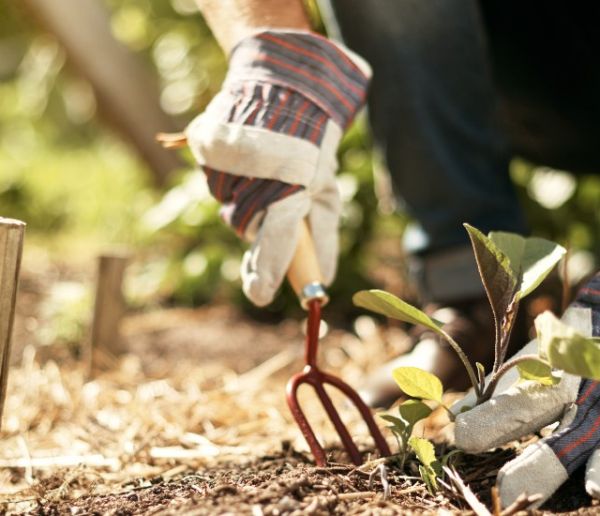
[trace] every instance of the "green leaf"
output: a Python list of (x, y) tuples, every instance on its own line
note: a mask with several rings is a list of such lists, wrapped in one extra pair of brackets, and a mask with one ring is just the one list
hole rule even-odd
[(452, 459), (456, 456), (460, 454), (465, 453), (463, 451), (458, 449), (453, 449), (455, 450), (450, 451), (442, 456), (441, 463), (441, 467), (446, 467), (450, 464)]
[(538, 316), (535, 320), (535, 325), (538, 337), (540, 355), (547, 358), (552, 367), (563, 370), (568, 373), (591, 379), (600, 380), (600, 342), (595, 339), (586, 337), (573, 328), (565, 324), (550, 312), (546, 311)]
[(394, 379), (403, 392), (412, 397), (436, 401), (442, 403), (443, 386), (441, 381), (434, 375), (422, 369), (414, 367), (401, 367), (393, 370), (392, 373)]
[(417, 325), (422, 325), (436, 332), (441, 334), (440, 328), (444, 325), (441, 322), (431, 318), (419, 309), (407, 303), (390, 293), (380, 290), (364, 290), (356, 293), (353, 297), (353, 301), (356, 306), (359, 306), (391, 318)]
[(437, 478), (442, 470), (441, 465), (435, 455), (435, 450), (433, 444), (427, 439), (414, 436), (409, 439), (408, 443), (414, 452), (421, 464), (419, 467), (419, 472), (429, 491), (433, 493), (438, 489)]
[(501, 329), (499, 325), (517, 293), (517, 285), (518, 277), (515, 275), (508, 256), (498, 248), (496, 244), (477, 229), (468, 224), (464, 224), (470, 238), (473, 248), (479, 273), (485, 288), (495, 318), (497, 330)]
[(563, 247), (546, 239), (535, 237), (526, 238), (518, 234), (505, 232), (490, 232), (489, 238), (503, 254), (508, 257), (513, 274), (518, 280), (517, 288), (521, 299), (534, 290), (546, 277), (566, 252)]
[(485, 378), (485, 368), (483, 364), (479, 362), (476, 362), (476, 367), (480, 377)]
[(399, 406), (400, 419), (404, 421), (412, 431), (412, 427), (419, 421), (426, 418), (431, 414), (432, 410), (430, 407), (421, 401), (417, 400), (407, 400)]
[(392, 294), (379, 290), (371, 290), (367, 291), (360, 291), (353, 296), (353, 301), (355, 305), (363, 307), (381, 314), (413, 324), (420, 324), (432, 330), (444, 338), (459, 356), (466, 369), (472, 384), (477, 393), (479, 387), (475, 374), (466, 356), (458, 344), (442, 329), (443, 323), (434, 319), (415, 307), (401, 300)]
[(421, 464), (427, 467), (431, 467), (433, 463), (437, 461), (435, 454), (435, 450), (433, 444), (428, 439), (412, 436), (408, 442), (410, 447), (412, 448)]
[(534, 358), (517, 363), (517, 367), (521, 379), (526, 380), (532, 380), (544, 385), (554, 385), (560, 382), (560, 379), (552, 374), (552, 369), (550, 365), (540, 360)]
[(419, 467), (419, 471), (421, 478), (425, 484), (428, 491), (432, 495), (436, 493), (438, 489), (437, 478), (436, 474), (432, 467), (428, 467), (420, 465)]
[(379, 414), (379, 417), (393, 424), (391, 428), (393, 432), (403, 433), (408, 430), (408, 426), (407, 422), (402, 419), (392, 415), (388, 414)]

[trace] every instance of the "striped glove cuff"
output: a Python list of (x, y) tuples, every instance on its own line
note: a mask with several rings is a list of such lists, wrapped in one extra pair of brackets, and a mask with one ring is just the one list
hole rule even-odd
[[(369, 65), (360, 57), (315, 33), (268, 30), (243, 39), (232, 51), (228, 74), (217, 102), (209, 106), (208, 110), (213, 118), (227, 124), (237, 124), (250, 128), (257, 128), (303, 140), (319, 148), (323, 142), (326, 129), (330, 120), (341, 128), (347, 127), (364, 101), (370, 74)], [(222, 203), (221, 216), (242, 237), (256, 215), (264, 211), (269, 205), (303, 189), (303, 185), (290, 181), (233, 174), (231, 170), (212, 168), (207, 163), (203, 166), (212, 195)]]
[[(600, 447), (600, 382), (585, 378), (581, 383), (576, 403), (577, 409), (575, 418), (566, 429), (553, 435), (546, 442), (554, 452), (569, 475), (586, 462), (593, 451)], [(592, 332), (592, 337), (600, 337), (600, 273), (597, 273), (578, 293), (571, 306), (590, 309)]]
[(244, 39), (232, 51), (225, 88), (235, 89), (240, 84), (251, 82), (262, 82), (286, 87), (303, 95), (322, 110), (343, 129), (347, 127), (364, 102), (368, 83), (371, 73), (369, 65), (360, 57), (317, 34), (304, 32), (267, 30)]

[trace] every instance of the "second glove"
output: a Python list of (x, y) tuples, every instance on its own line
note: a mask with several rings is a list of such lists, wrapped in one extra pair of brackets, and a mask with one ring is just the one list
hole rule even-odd
[[(461, 408), (474, 402), (473, 393), (451, 408), (457, 414), (455, 433), (457, 447), (469, 452), (477, 453), (506, 443), (537, 431), (553, 422), (560, 421), (560, 426), (553, 434), (529, 446), (516, 458), (504, 465), (498, 474), (498, 486), (503, 506), (508, 506), (522, 493), (540, 496), (537, 506), (549, 498), (579, 467), (586, 466), (586, 489), (591, 496), (600, 498), (600, 382), (564, 373), (558, 385), (544, 386), (532, 381), (525, 381), (514, 384), (518, 376), (514, 368), (502, 378), (492, 399), (461, 414)], [(588, 337), (600, 337), (600, 272), (579, 292), (563, 317), (563, 321), (574, 328), (581, 334)], [(519, 354), (536, 353), (537, 341), (532, 341)]]

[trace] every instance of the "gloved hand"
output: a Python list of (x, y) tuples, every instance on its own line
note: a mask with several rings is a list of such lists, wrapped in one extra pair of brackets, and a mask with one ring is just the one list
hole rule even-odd
[[(518, 374), (514, 369), (500, 380), (495, 396), (489, 401), (461, 414), (459, 409), (466, 405), (474, 405), (474, 397), (471, 393), (452, 408), (456, 416), (455, 434), (456, 446), (468, 452), (477, 453), (496, 447), (536, 431), (556, 421), (561, 421), (559, 426), (553, 434), (529, 446), (516, 458), (504, 465), (498, 474), (497, 483), (503, 506), (508, 506), (522, 493), (542, 495), (537, 506), (547, 500), (578, 467), (586, 464), (585, 489), (592, 496), (600, 499), (600, 382), (581, 378), (564, 372), (558, 385), (546, 386), (530, 381), (515, 384)], [(600, 272), (580, 292), (561, 319), (585, 336), (600, 336)], [(537, 353), (537, 343), (534, 339), (520, 353)]]
[(296, 248), (301, 219), (308, 217), (325, 285), (331, 283), (335, 274), (338, 250), (338, 230), (340, 202), (334, 175), (337, 168), (336, 151), (343, 131), (349, 124), (364, 101), (370, 72), (369, 66), (362, 59), (343, 47), (314, 33), (288, 30), (265, 30), (242, 40), (231, 52), (228, 72), (222, 88), (203, 113), (194, 119), (184, 132), (196, 160), (206, 173), (211, 193), (223, 204), (221, 213), (226, 222), (233, 226), (239, 235), (252, 242), (251, 248), (245, 253), (242, 265), (243, 290), (252, 302), (261, 306), (269, 303), (283, 280)]

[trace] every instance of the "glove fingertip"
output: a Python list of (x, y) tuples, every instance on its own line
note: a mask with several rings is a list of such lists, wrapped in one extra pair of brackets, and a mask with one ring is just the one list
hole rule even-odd
[(595, 480), (597, 479), (587, 479), (585, 483), (585, 488), (587, 493), (594, 498), (599, 499), (600, 499), (600, 484)]
[(266, 306), (272, 302), (274, 298), (276, 290), (265, 284), (267, 282), (261, 280), (258, 274), (252, 274), (243, 280), (243, 291), (247, 298), (255, 305), (259, 307), (263, 307)]
[(551, 497), (554, 492), (567, 480), (569, 475), (553, 451), (547, 444), (540, 442), (530, 446), (518, 457), (505, 465), (498, 474), (497, 483), (503, 508), (509, 506), (522, 494), (530, 496), (537, 495), (541, 497), (530, 508), (538, 507)]
[(595, 498), (600, 498), (600, 449), (596, 449), (588, 461), (586, 468), (585, 485), (586, 492), (591, 496)]

